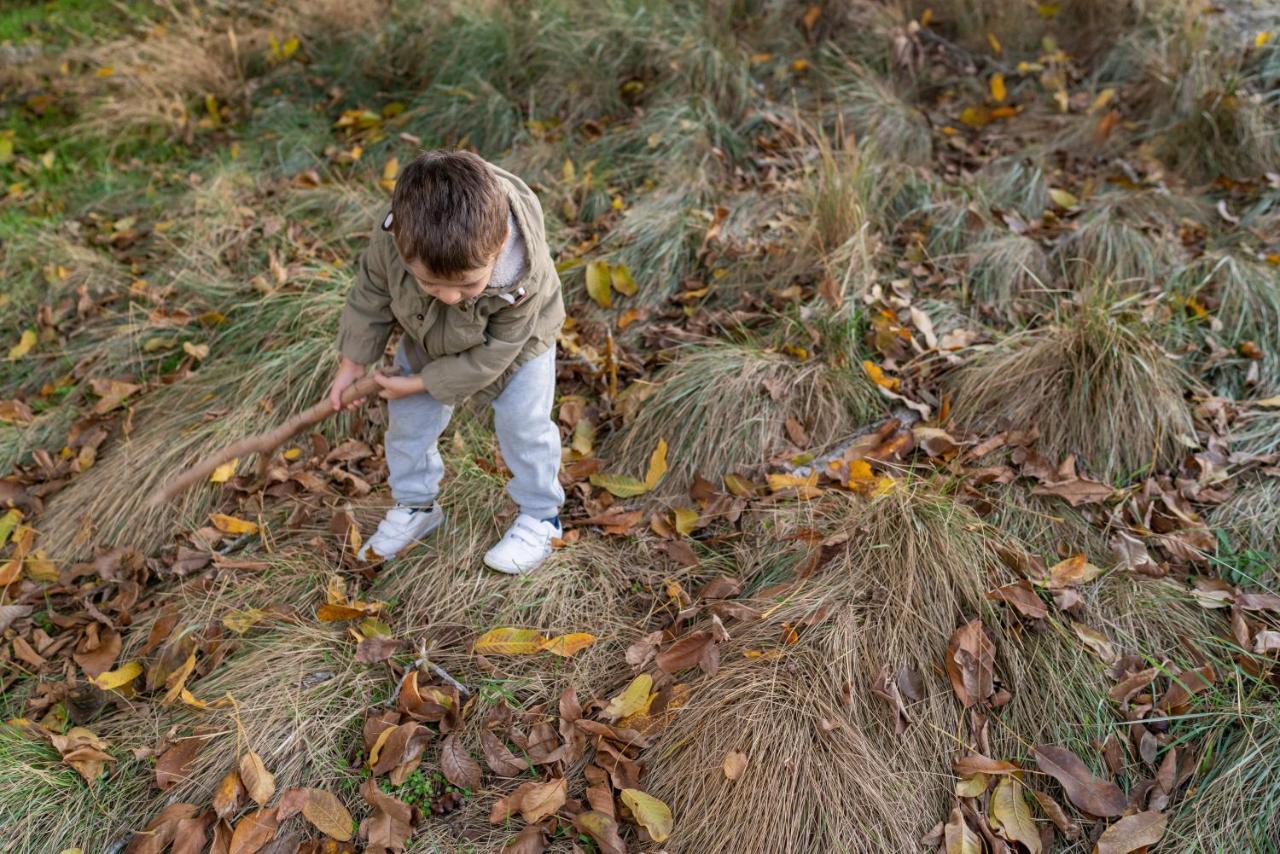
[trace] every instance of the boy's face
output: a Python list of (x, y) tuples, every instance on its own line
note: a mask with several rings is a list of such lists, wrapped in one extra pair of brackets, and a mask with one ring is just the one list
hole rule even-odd
[(441, 276), (434, 273), (419, 260), (405, 261), (405, 265), (424, 293), (435, 298), (448, 305), (455, 305), (479, 295), (488, 285), (501, 250), (501, 245), (489, 258), (485, 265), (447, 276)]

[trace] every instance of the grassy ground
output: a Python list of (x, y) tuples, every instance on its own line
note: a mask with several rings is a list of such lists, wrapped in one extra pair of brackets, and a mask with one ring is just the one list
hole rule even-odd
[[(1160, 852), (1276, 846), (1276, 576), (1280, 369), (1280, 18), (1263, 3), (830, 2), (638, 0), (489, 2), (56, 0), (0, 6), (0, 707), (0, 821), (12, 851), (116, 851), (179, 803), (214, 826), (215, 791), (248, 750), (275, 775), (272, 815), (289, 786), (331, 792), (357, 822), (376, 813), (362, 790), (381, 717), (401, 714), (401, 675), (446, 692), (436, 664), (470, 689), (465, 707), (432, 719), (423, 764), (376, 785), (422, 812), (407, 851), (491, 851), (515, 842), (526, 821), (488, 817), (520, 784), (566, 779), (568, 800), (519, 851), (622, 850), (573, 819), (587, 809), (614, 813), (626, 851), (905, 851), (943, 825), (1039, 851), (991, 816), (996, 775), (975, 796), (951, 763), (974, 752), (1024, 765), (1024, 785), (1066, 808), (1065, 829), (1038, 800), (1029, 818), (1053, 850), (1085, 851), (1103, 827), (1035, 766), (1035, 745), (1061, 744), (1168, 822)], [(347, 523), (368, 534), (388, 502), (377, 408), (334, 419), (255, 470), (257, 460), (154, 511), (145, 499), (174, 470), (317, 399), (330, 377), (337, 320), (356, 260), (404, 162), (430, 146), (468, 147), (524, 177), (541, 198), (571, 317), (560, 339), (559, 396), (570, 534), (546, 567), (525, 579), (484, 573), (478, 559), (512, 516), (487, 412), (463, 408), (443, 440), (449, 526), (427, 544), (377, 571), (355, 565)], [(592, 734), (586, 751), (513, 772), (491, 757), (493, 733), (523, 757), (575, 731), (562, 692), (571, 688), (596, 727), (638, 673), (656, 677), (646, 711), (625, 719), (644, 749)], [(495, 626), (596, 637), (574, 656), (487, 654), (473, 643)], [(975, 619), (991, 645), (991, 690), (967, 704), (961, 671), (980, 657), (948, 646)], [(656, 841), (614, 791), (640, 788), (675, 814), (670, 839)], [(478, 789), (444, 780), (440, 744), (447, 728), (484, 770)], [(662, 439), (667, 474), (638, 497), (613, 496), (596, 474), (644, 476)], [(83, 774), (62, 754), (77, 726), (93, 732), (108, 757)], [(162, 790), (155, 771), (172, 744), (195, 733), (205, 745)], [(716, 657), (670, 674), (643, 654), (699, 642)], [(281, 821), (279, 851), (320, 840), (307, 812)], [(598, 261), (615, 271), (611, 301), (587, 296), (585, 269)], [(252, 810), (241, 801), (217, 813), (215, 851)], [(368, 602), (370, 619), (325, 622), (319, 607)], [(142, 676), (106, 691), (88, 677), (137, 662)], [(356, 641), (383, 635), (401, 641), (390, 657), (368, 662)], [(210, 512), (254, 523), (249, 535), (211, 529)], [(1091, 569), (1067, 583), (1045, 580), (1079, 554)], [(1149, 667), (1148, 683), (1125, 695), (1116, 685)]]

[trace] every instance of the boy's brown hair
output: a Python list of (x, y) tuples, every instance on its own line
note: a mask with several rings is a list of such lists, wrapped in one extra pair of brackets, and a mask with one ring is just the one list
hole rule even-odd
[(508, 225), (508, 200), (498, 177), (483, 159), (471, 152), (437, 150), (423, 153), (407, 165), (397, 180), (393, 194), (391, 230), (398, 250), (406, 262), (418, 261), (436, 276), (448, 277), (485, 265), (501, 247)]

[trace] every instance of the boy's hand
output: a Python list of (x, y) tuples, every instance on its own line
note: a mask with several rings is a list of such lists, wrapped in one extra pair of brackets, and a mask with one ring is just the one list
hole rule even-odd
[[(329, 400), (335, 412), (344, 408), (341, 399), (343, 392), (350, 386), (364, 375), (366, 367), (344, 356), (336, 372), (329, 391)], [(362, 403), (364, 399), (356, 399), (345, 406), (346, 410), (354, 410)]]
[(415, 375), (405, 376), (391, 376), (378, 371), (373, 376), (381, 388), (378, 396), (387, 400), (393, 400), (425, 392), (426, 388), (420, 376)]

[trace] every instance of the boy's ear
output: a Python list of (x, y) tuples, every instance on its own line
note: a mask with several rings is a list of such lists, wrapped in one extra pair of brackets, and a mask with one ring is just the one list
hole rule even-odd
[(388, 212), (381, 225), (382, 230), (386, 231), (390, 231), (392, 226), (394, 216), (394, 212)]

